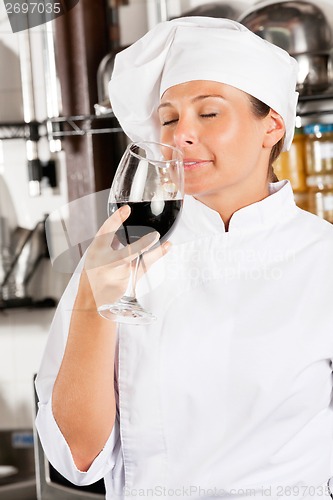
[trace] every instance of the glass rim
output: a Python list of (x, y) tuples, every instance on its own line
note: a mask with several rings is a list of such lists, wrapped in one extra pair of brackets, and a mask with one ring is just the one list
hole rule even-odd
[[(127, 148), (133, 156), (139, 159), (143, 159), (149, 162), (156, 164), (156, 163), (167, 164), (171, 162), (178, 161), (182, 161), (183, 159), (183, 153), (178, 148), (165, 143), (153, 141), (133, 141), (128, 144)], [(167, 148), (171, 149), (181, 156), (179, 157), (181, 158), (175, 158), (167, 160), (159, 160), (151, 158), (144, 158), (138, 154), (137, 154), (131, 150), (132, 146), (136, 145), (140, 147), (140, 144), (149, 144), (167, 147)]]

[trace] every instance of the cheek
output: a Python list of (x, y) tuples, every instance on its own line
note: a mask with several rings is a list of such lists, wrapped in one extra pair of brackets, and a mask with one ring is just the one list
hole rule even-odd
[(261, 140), (257, 123), (251, 119), (251, 121), (244, 119), (244, 121), (229, 121), (227, 125), (215, 131), (214, 137), (215, 143), (221, 148), (220, 151), (224, 151), (224, 155), (229, 155), (240, 158), (247, 154), (254, 149), (257, 149)]
[(160, 126), (160, 141), (166, 143), (171, 144), (170, 141), (171, 137), (172, 139), (172, 134), (169, 127), (166, 127)]
[(230, 123), (226, 126), (218, 126), (214, 127), (214, 130), (210, 130), (209, 134), (206, 136), (212, 147), (218, 151), (221, 158), (221, 160), (227, 156), (234, 156), (235, 152), (239, 154), (239, 153), (242, 148), (242, 134), (240, 134), (239, 129), (234, 123)]

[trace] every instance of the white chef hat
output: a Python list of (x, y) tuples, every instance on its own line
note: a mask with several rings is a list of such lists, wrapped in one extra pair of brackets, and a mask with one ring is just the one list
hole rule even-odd
[(297, 63), (286, 51), (264, 40), (237, 22), (228, 19), (204, 17), (184, 17), (161, 23), (156, 26), (131, 46), (117, 54), (109, 87), (110, 99), (113, 111), (125, 133), (132, 141), (143, 140), (158, 141), (160, 128), (157, 111), (160, 99), (166, 89), (174, 85), (195, 80), (210, 80), (231, 85), (262, 101), (282, 116), (286, 129), (286, 136), (283, 150), (288, 150), (293, 138), (298, 94), (295, 90), (298, 72)]

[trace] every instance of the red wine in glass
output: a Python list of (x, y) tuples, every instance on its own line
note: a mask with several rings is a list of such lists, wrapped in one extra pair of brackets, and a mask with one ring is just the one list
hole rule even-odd
[[(147, 234), (156, 231), (160, 234), (160, 243), (168, 238), (175, 227), (180, 216), (184, 194), (184, 174), (182, 153), (175, 147), (159, 143), (146, 141), (142, 142), (129, 144), (118, 166), (111, 188), (108, 203), (108, 212), (110, 216), (123, 205), (128, 205), (131, 209), (129, 217), (123, 222), (122, 226), (116, 233), (119, 242), (124, 246), (131, 245)], [(135, 270), (132, 274), (128, 289), (123, 297), (115, 303), (106, 303), (98, 308), (98, 312), (104, 317), (118, 322), (134, 324), (148, 324), (156, 319), (154, 315), (142, 307), (137, 300), (135, 293), (136, 274), (140, 260), (140, 255), (136, 261)]]

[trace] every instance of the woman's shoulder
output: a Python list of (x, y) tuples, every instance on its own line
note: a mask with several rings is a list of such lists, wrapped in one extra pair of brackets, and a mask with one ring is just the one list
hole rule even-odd
[(321, 232), (329, 237), (333, 237), (333, 224), (327, 220), (319, 216), (299, 207), (296, 207), (296, 213), (299, 219), (310, 228), (316, 231)]
[(332, 255), (332, 263), (333, 261), (333, 224), (326, 220), (306, 210), (297, 207), (295, 215), (296, 217), (295, 222), (293, 225), (293, 239), (301, 239), (307, 246), (315, 244), (316, 249), (320, 248), (323, 256), (327, 256), (326, 251), (330, 255)]

